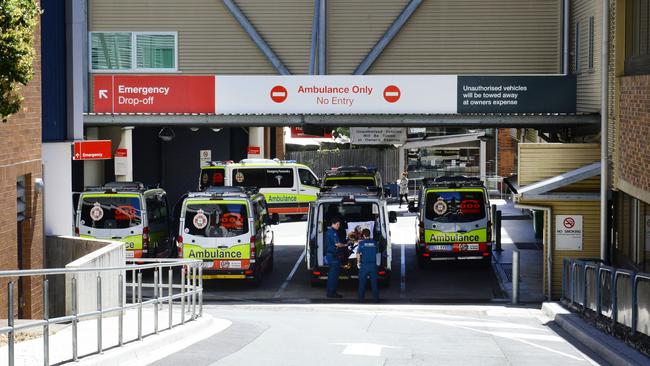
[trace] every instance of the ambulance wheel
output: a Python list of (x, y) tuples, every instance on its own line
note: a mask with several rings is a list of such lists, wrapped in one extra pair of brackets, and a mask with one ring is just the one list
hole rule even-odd
[(255, 287), (259, 287), (262, 281), (262, 272), (259, 267), (256, 267), (253, 274), (253, 278), (249, 279), (248, 282), (250, 286)]
[(269, 257), (267, 260), (265, 271), (265, 272), (269, 273), (273, 272), (274, 266), (274, 250), (272, 249)]
[(492, 257), (491, 255), (487, 257), (485, 257), (482, 259), (481, 260), (481, 267), (486, 268), (490, 268), (492, 263)]
[(311, 279), (310, 281), (311, 287), (316, 288), (320, 288), (324, 287), (325, 284), (326, 283), (318, 279)]
[(425, 269), (429, 267), (430, 263), (428, 260), (420, 256), (418, 256), (417, 259), (417, 264), (419, 269)]
[(390, 281), (391, 283), (390, 277), (388, 272), (385, 278), (379, 280), (378, 283), (380, 287), (385, 288), (390, 287)]

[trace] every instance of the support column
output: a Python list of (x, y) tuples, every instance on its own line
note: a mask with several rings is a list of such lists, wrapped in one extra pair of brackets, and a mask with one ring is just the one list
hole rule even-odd
[[(104, 184), (104, 161), (98, 160), (100, 161), (84, 161), (84, 187), (91, 186), (99, 186)], [(86, 130), (86, 140), (99, 140), (99, 127), (88, 127)]]
[(398, 167), (399, 165), (398, 177), (401, 177), (401, 173), (405, 171), (406, 169), (406, 163), (405, 150), (404, 146), (400, 146), (398, 149), (398, 158), (399, 162)]
[(486, 165), (487, 157), (487, 141), (483, 140), (480, 140), (480, 178), (485, 184), (486, 182), (486, 175), (487, 169)]
[(264, 145), (265, 140), (264, 127), (249, 127), (249, 142), (248, 147), (259, 147), (259, 154), (248, 154), (247, 158), (263, 158), (265, 149), (265, 143)]
[(128, 182), (133, 181), (133, 149), (132, 132), (135, 127), (129, 126), (121, 128), (121, 139), (118, 148), (122, 149), (126, 149), (127, 152), (126, 157), (120, 158), (125, 165), (124, 174), (116, 175), (116, 181), (121, 182)]
[(277, 127), (276, 129), (275, 127), (275, 132), (276, 140), (275, 138), (276, 148), (276, 157), (281, 160), (285, 160), (286, 158), (286, 149), (285, 144), (284, 133), (285, 129), (281, 127)]

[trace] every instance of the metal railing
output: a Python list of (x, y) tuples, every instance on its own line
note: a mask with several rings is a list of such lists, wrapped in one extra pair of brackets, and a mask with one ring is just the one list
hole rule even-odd
[(650, 274), (635, 272), (603, 265), (599, 260), (583, 259), (563, 259), (562, 299), (583, 314), (589, 312), (609, 323), (613, 332), (618, 328), (628, 329), (632, 336), (638, 332), (650, 337)]
[[(71, 323), (72, 333), (71, 345), (72, 349), (72, 361), (77, 361), (79, 357), (78, 348), (78, 322), (83, 319), (96, 318), (97, 338), (96, 353), (102, 353), (104, 349), (102, 334), (103, 319), (105, 315), (118, 313), (118, 338), (117, 342), (120, 347), (124, 344), (124, 317), (126, 310), (137, 309), (137, 340), (141, 340), (148, 335), (157, 334), (162, 330), (170, 329), (186, 322), (186, 313), (190, 313), (188, 321), (202, 316), (203, 294), (202, 269), (201, 260), (146, 259), (127, 260), (132, 263), (124, 266), (99, 268), (64, 268), (0, 271), (0, 279), (9, 279), (7, 295), (7, 326), (0, 328), (0, 334), (8, 334), (8, 365), (13, 366), (15, 361), (15, 341), (16, 332), (30, 328), (43, 327), (43, 365), (49, 365), (50, 348), (49, 329), (52, 324)], [(43, 319), (26, 320), (20, 324), (16, 324), (14, 313), (14, 282), (16, 278), (43, 276)], [(48, 281), (44, 276), (71, 275), (71, 312), (63, 317), (49, 318)], [(79, 294), (77, 283), (77, 274), (97, 272), (96, 283), (96, 311), (79, 312)], [(118, 280), (118, 306), (104, 308), (102, 298), (103, 273), (119, 271)], [(143, 335), (143, 306), (153, 306), (154, 322), (154, 332)], [(161, 308), (166, 303), (168, 307), (168, 327), (160, 330), (158, 316)], [(180, 320), (174, 324), (174, 301), (180, 301)], [(143, 270), (153, 271), (152, 283), (143, 283)], [(142, 288), (149, 288), (153, 290), (151, 296), (143, 297)], [(129, 304), (126, 290), (129, 286), (131, 290), (131, 301)], [(131, 273), (131, 284), (127, 283), (126, 273)], [(163, 278), (163, 272), (167, 269), (167, 284)], [(180, 277), (175, 281), (174, 270), (180, 273)]]

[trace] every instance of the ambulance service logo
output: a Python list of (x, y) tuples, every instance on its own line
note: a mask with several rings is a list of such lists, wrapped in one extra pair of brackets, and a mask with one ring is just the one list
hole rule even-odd
[(442, 215), (446, 212), (448, 208), (447, 204), (442, 197), (439, 197), (437, 201), (434, 204), (433, 208), (434, 212), (438, 215)]
[(99, 221), (103, 218), (104, 214), (103, 210), (100, 203), (96, 201), (90, 211), (90, 216), (93, 221)]
[(193, 219), (193, 224), (196, 228), (200, 230), (205, 228), (206, 227), (208, 223), (208, 219), (203, 210), (199, 209)]

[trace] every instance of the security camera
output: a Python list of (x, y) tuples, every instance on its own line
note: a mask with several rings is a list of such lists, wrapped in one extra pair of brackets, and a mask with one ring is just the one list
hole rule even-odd
[(158, 136), (161, 140), (165, 142), (169, 142), (173, 140), (175, 138), (175, 134), (173, 130), (173, 129), (167, 127), (163, 127), (159, 132)]

